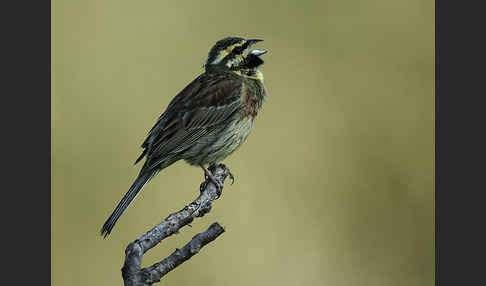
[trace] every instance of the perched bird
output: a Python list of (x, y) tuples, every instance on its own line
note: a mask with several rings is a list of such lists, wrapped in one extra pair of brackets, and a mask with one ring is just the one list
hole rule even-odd
[(228, 37), (217, 42), (211, 49), (204, 65), (205, 71), (175, 96), (166, 109), (149, 132), (148, 136), (141, 146), (144, 150), (137, 160), (135, 164), (145, 157), (145, 161), (137, 178), (102, 227), (101, 234), (105, 237), (111, 232), (115, 224), (125, 210), (134, 199), (146, 183), (160, 171), (177, 161), (182, 159), (191, 165), (200, 166), (204, 171), (206, 176), (210, 179), (221, 189), (221, 184), (211, 173), (206, 166), (218, 163), (236, 150), (245, 140), (253, 127), (254, 121), (267, 95), (263, 82), (263, 74), (257, 68), (264, 63), (260, 56), (267, 52), (263, 50), (249, 50), (252, 45), (263, 40)]

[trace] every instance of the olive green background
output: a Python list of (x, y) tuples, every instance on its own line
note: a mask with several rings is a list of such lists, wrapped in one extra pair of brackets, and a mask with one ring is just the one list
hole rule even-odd
[(125, 246), (171, 213), (178, 210), (197, 196), (204, 172), (179, 161), (153, 179), (121, 218), (111, 235), (104, 241), (99, 234), (100, 227), (131, 184), (140, 167), (131, 165), (141, 151), (139, 147), (151, 127), (173, 97), (203, 70), (202, 65), (210, 48), (217, 40), (230, 35), (265, 39), (255, 47), (269, 50), (262, 68), (269, 96), (246, 143), (225, 161), (237, 178), (234, 186), (226, 185), (222, 197), (214, 204), (212, 212), (154, 248), (144, 256), (143, 265), (148, 266), (165, 257), (217, 220), (226, 227), (226, 232), (190, 260), (166, 276), (160, 285), (378, 285), (434, 285), (434, 2), (414, 0), (339, 1), (119, 1), (53, 0), (52, 5), (52, 218), (52, 285), (122, 285), (121, 270)]

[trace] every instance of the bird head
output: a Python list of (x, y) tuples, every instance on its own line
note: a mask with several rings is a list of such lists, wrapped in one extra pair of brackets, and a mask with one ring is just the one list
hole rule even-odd
[(258, 39), (247, 39), (236, 37), (227, 37), (217, 42), (211, 49), (205, 64), (205, 69), (217, 68), (235, 71), (251, 70), (255, 69), (264, 62), (258, 57), (267, 52), (264, 50), (249, 50), (250, 47), (256, 43), (263, 41)]

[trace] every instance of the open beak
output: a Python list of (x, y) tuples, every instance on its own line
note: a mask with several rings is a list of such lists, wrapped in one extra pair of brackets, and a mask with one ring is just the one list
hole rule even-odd
[(268, 52), (265, 50), (258, 50), (254, 49), (256, 50), (251, 50), (249, 53), (249, 54), (257, 56), (260, 56)]
[[(268, 51), (264, 50), (252, 50), (248, 53), (257, 56), (259, 56), (264, 54)], [(260, 42), (264, 41), (260, 39), (249, 39), (247, 40), (248, 44), (248, 48), (255, 44), (259, 42)]]
[[(264, 63), (264, 62), (260, 57), (258, 57), (268, 52), (266, 50), (262, 50), (254, 49), (248, 52), (246, 59), (248, 61), (247, 66), (250, 68), (256, 68)], [(249, 48), (254, 44), (262, 41), (264, 40), (256, 39), (250, 39), (246, 41), (249, 43), (247, 48)]]
[(258, 39), (249, 39), (247, 40), (248, 46), (250, 46), (256, 43), (263, 41), (264, 40)]

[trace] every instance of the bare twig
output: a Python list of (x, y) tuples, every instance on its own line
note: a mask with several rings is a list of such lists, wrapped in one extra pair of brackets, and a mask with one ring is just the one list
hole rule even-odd
[[(200, 186), (200, 195), (191, 203), (178, 212), (170, 214), (164, 221), (154, 227), (135, 241), (128, 245), (125, 251), (125, 262), (121, 272), (126, 286), (140, 286), (151, 285), (156, 282), (160, 281), (161, 278), (176, 267), (192, 257), (204, 246), (215, 239), (225, 231), (220, 224), (214, 223), (204, 232), (196, 235), (182, 249), (178, 249), (168, 257), (157, 263), (149, 267), (141, 269), (141, 263), (143, 254), (156, 245), (162, 240), (171, 235), (177, 233), (179, 229), (191, 223), (195, 217), (202, 217), (211, 210), (211, 203), (218, 198), (222, 189), (218, 190), (217, 186), (207, 178)], [(222, 187), (227, 176), (232, 174), (224, 164), (220, 164), (209, 168), (216, 179), (221, 182)]]

